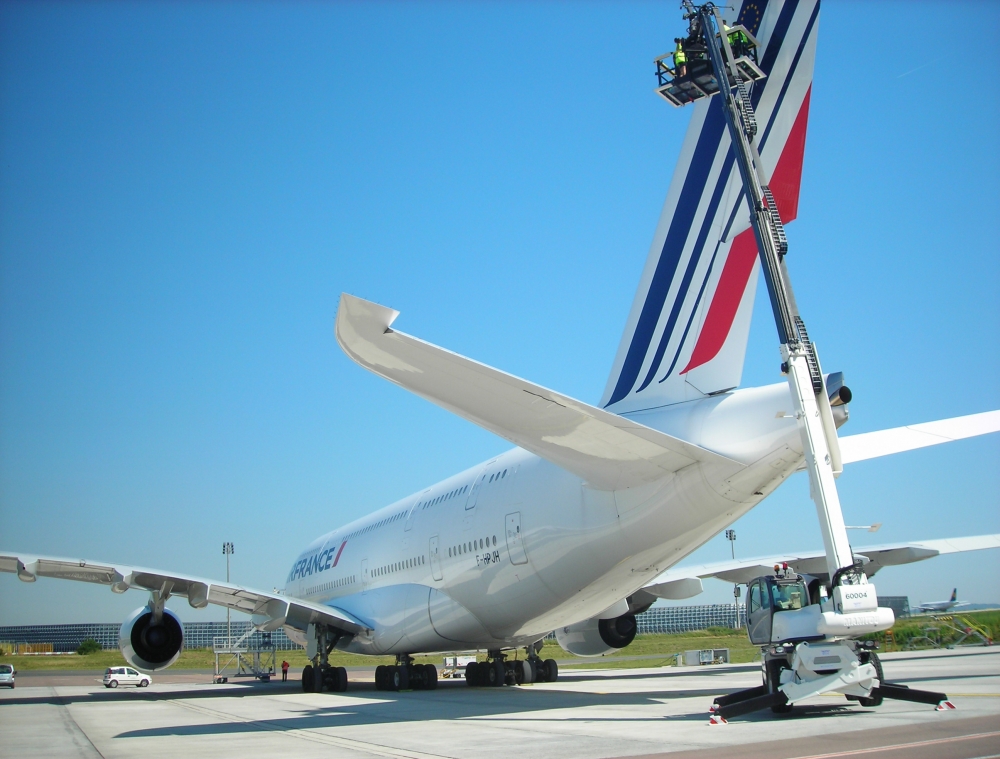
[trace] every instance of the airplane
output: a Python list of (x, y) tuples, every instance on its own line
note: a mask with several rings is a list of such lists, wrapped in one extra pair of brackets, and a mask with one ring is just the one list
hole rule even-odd
[[(823, 578), (821, 552), (681, 569), (679, 562), (761, 502), (804, 466), (803, 446), (785, 382), (762, 387), (739, 388), (758, 276), (757, 252), (717, 97), (694, 104), (691, 121), (604, 394), (595, 406), (397, 331), (398, 311), (348, 294), (341, 295), (334, 330), (341, 349), (360, 366), (514, 443), (514, 448), (315, 539), (294, 559), (282, 592), (267, 592), (181, 573), (81, 560), (0, 551), (0, 569), (30, 583), (42, 576), (103, 584), (115, 591), (148, 590), (151, 600), (126, 618), (119, 637), (122, 654), (137, 669), (159, 670), (175, 662), (183, 646), (183, 626), (166, 604), (171, 597), (185, 598), (193, 609), (214, 604), (249, 613), (257, 630), (285, 630), (314, 660), (302, 673), (305, 691), (347, 689), (346, 671), (327, 662), (332, 650), (397, 657), (395, 665), (375, 670), (378, 689), (433, 689), (437, 670), (411, 661), (414, 653), (487, 651), (487, 659), (466, 670), (470, 686), (556, 680), (557, 662), (539, 657), (540, 643), (552, 630), (566, 651), (594, 656), (627, 646), (637, 633), (636, 616), (657, 600), (697, 596), (706, 577), (750, 579), (785, 558)], [(783, 222), (790, 223), (797, 215), (817, 34), (818, 0), (746, 1), (735, 19), (759, 40), (759, 67), (768, 76), (755, 84), (751, 95), (761, 132), (760, 150)], [(1000, 430), (1000, 410), (840, 438), (843, 465)], [(945, 553), (1000, 547), (1000, 534), (857, 549), (854, 554), (867, 573)], [(837, 426), (847, 423), (851, 393), (839, 371), (825, 376)], [(522, 649), (526, 658), (512, 662), (507, 655)]]
[(915, 608), (916, 611), (931, 612), (945, 612), (955, 608), (969, 605), (969, 602), (957, 602), (957, 587), (952, 592), (950, 599), (945, 601), (923, 603)]

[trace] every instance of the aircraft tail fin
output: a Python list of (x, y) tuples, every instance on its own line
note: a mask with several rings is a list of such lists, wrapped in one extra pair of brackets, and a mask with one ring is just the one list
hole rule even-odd
[[(719, 96), (696, 103), (642, 277), (600, 406), (618, 413), (699, 398), (733, 388), (740, 383), (756, 289), (758, 252)], [(759, 39), (758, 63), (768, 76), (754, 84), (751, 95), (759, 126), (758, 146), (783, 223), (796, 219), (818, 25), (819, 0), (745, 0), (736, 18)]]
[(957, 601), (957, 588), (954, 588), (950, 598), (951, 603), (952, 601), (953, 603)]

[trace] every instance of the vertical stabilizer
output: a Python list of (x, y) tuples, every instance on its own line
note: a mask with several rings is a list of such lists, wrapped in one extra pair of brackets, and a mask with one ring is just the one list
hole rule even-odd
[[(758, 273), (756, 244), (719, 97), (697, 101), (657, 229), (601, 405), (619, 413), (700, 398), (739, 386), (742, 372)], [(796, 218), (806, 133), (819, 12), (819, 0), (745, 0), (736, 17), (759, 41), (758, 63), (768, 77), (752, 85), (751, 97), (759, 125), (758, 144), (783, 223)], [(664, 118), (678, 117), (665, 108)]]

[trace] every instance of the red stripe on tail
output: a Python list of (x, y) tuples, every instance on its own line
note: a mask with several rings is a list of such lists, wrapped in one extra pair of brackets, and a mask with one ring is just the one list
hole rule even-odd
[[(728, 337), (758, 254), (756, 242), (752, 229), (747, 229), (735, 237), (697, 342), (687, 365), (680, 374), (686, 373), (709, 362), (717, 356)], [(811, 91), (811, 86), (804, 98), (769, 184), (783, 223), (788, 223), (796, 218), (797, 214)]]

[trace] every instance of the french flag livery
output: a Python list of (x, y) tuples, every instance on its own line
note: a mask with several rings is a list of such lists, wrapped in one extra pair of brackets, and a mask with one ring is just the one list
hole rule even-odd
[[(699, 398), (736, 388), (740, 383), (758, 275), (757, 248), (719, 97), (696, 102), (675, 172), (605, 392), (600, 405), (620, 414)], [(758, 61), (767, 77), (752, 85), (751, 96), (760, 130), (757, 143), (783, 223), (796, 219), (815, 54), (819, 9), (819, 0), (751, 0), (743, 4), (735, 18), (759, 40)]]

